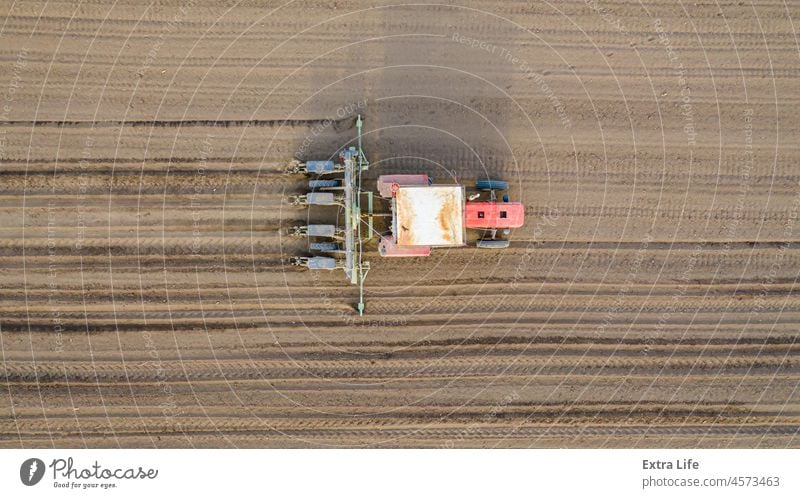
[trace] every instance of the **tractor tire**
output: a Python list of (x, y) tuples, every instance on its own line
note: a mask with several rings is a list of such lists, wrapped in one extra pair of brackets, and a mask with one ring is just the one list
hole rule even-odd
[(490, 249), (503, 249), (508, 248), (510, 244), (510, 240), (494, 239), (482, 239), (477, 241), (476, 246), (477, 248)]
[(486, 191), (497, 190), (508, 190), (508, 182), (499, 180), (477, 180), (474, 187), (478, 190)]

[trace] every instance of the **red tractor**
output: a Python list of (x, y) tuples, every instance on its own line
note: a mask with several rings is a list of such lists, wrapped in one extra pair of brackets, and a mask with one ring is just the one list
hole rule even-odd
[(383, 175), (378, 178), (377, 185), (379, 196), (391, 201), (391, 233), (382, 235), (379, 245), (380, 255), (386, 257), (403, 257), (428, 256), (432, 247), (453, 247), (466, 245), (467, 239), (466, 229), (475, 229), (481, 231), (475, 245), (480, 248), (504, 248), (509, 246), (508, 238), (498, 238), (498, 234), (508, 235), (510, 229), (521, 227), (524, 222), (524, 206), (518, 202), (510, 202), (508, 194), (504, 194), (501, 201), (497, 201), (497, 192), (507, 190), (508, 186), (506, 182), (494, 180), (478, 180), (475, 184), (475, 193), (467, 197), (464, 185), (433, 185), (428, 175)]
[[(336, 223), (299, 225), (288, 230), (291, 236), (308, 238), (308, 250), (316, 255), (291, 257), (290, 264), (316, 270), (342, 269), (351, 283), (359, 285), (361, 297), (357, 308), (360, 314), (364, 312), (363, 287), (370, 265), (364, 258), (368, 242), (377, 237), (379, 254), (384, 257), (414, 257), (429, 256), (432, 247), (455, 247), (468, 245), (467, 229), (479, 230), (475, 243), (478, 248), (499, 249), (509, 247), (508, 235), (511, 229), (521, 227), (524, 222), (524, 206), (518, 202), (511, 202), (507, 193), (498, 200), (498, 192), (508, 191), (508, 183), (496, 180), (478, 180), (470, 190), (459, 184), (433, 184), (432, 178), (425, 174), (380, 175), (377, 180), (377, 196), (390, 204), (389, 209), (375, 209), (373, 190), (362, 190), (362, 172), (369, 170), (369, 163), (362, 148), (362, 123), (360, 115), (356, 123), (358, 130), (358, 146), (349, 147), (340, 153), (337, 161), (329, 160), (300, 162), (293, 160), (286, 173), (304, 173), (312, 176), (308, 183), (309, 192), (288, 197), (290, 205), (312, 208), (319, 206), (336, 207)], [(377, 228), (374, 222), (376, 217), (390, 220)]]

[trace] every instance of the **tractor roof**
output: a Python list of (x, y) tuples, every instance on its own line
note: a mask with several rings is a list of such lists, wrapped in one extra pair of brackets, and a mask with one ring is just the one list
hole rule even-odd
[(398, 246), (463, 246), (465, 239), (464, 214), (464, 187), (460, 185), (409, 185), (398, 187), (395, 196), (395, 217), (394, 230)]

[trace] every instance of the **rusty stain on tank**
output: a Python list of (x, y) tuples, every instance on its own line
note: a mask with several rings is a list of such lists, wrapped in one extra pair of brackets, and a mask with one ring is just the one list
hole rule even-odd
[[(401, 231), (397, 234), (398, 240), (398, 244), (403, 245), (415, 245), (415, 240), (414, 233), (404, 224), (400, 224)], [(396, 195), (398, 213), (399, 212), (409, 213), (413, 211), (413, 206), (409, 198), (403, 195)]]
[(442, 235), (443, 239), (449, 242), (452, 242), (454, 238), (454, 228), (451, 221), (456, 217), (460, 215), (460, 211), (456, 205), (452, 196), (444, 196), (444, 200), (441, 211), (439, 212), (438, 219), (440, 227), (443, 231)]

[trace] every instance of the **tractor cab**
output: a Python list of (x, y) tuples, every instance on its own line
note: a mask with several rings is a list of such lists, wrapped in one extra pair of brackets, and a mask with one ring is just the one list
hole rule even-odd
[(477, 202), (467, 202), (465, 207), (466, 227), (472, 229), (503, 229), (518, 228), (522, 226), (524, 222), (524, 207), (522, 203), (505, 201), (481, 201)]

